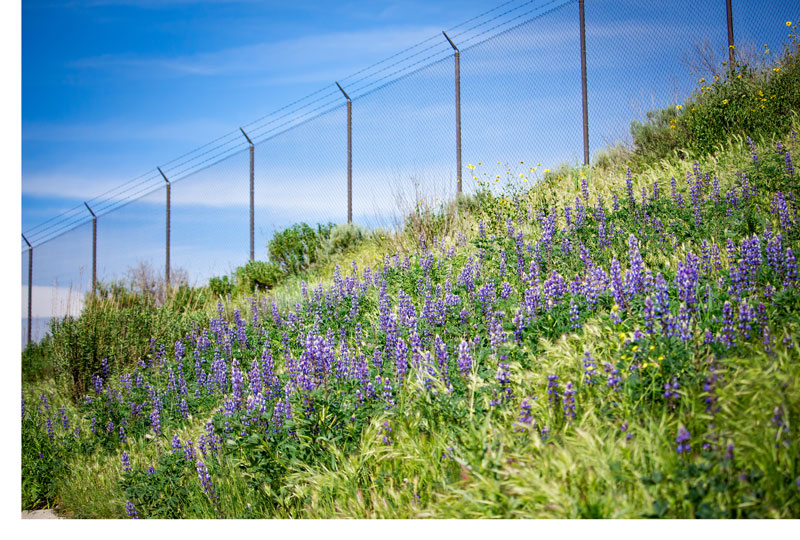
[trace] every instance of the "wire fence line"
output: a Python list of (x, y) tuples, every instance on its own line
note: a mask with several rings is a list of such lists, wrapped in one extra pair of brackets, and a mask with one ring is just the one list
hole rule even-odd
[(552, 165), (587, 161), (589, 152), (626, 136), (633, 109), (666, 106), (689, 94), (694, 84), (676, 57), (676, 42), (708, 39), (718, 50), (727, 51), (733, 25), (738, 38), (758, 43), (773, 35), (763, 28), (766, 18), (780, 23), (788, 6), (733, 2), (733, 16), (729, 18), (731, 0), (678, 1), (665, 4), (584, 0), (509, 0), (254, 120), (22, 232), (23, 319), (28, 319), (26, 340), (31, 340), (31, 320), (79, 309), (81, 294), (94, 288), (95, 280), (114, 278), (141, 261), (167, 261), (164, 270), (183, 268), (199, 281), (242, 264), (279, 229), (299, 221), (344, 221), (345, 217), (365, 227), (386, 224), (397, 210), (399, 191), (423, 188), (445, 200), (457, 194), (466, 163), (486, 162), (481, 171), (489, 178), (506, 177), (512, 168), (497, 158), (515, 163), (530, 159)]

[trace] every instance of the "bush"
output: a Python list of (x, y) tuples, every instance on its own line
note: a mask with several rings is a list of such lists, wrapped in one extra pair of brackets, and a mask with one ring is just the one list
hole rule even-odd
[(325, 244), (327, 254), (340, 253), (356, 248), (364, 239), (365, 235), (362, 228), (355, 224), (350, 223), (346, 224), (337, 225), (331, 230), (329, 242)]
[(318, 258), (318, 252), (324, 240), (329, 239), (331, 231), (334, 225), (330, 223), (326, 225), (318, 225), (316, 231), (306, 223), (300, 223), (283, 230), (276, 232), (268, 244), (269, 258), (284, 274), (296, 274), (310, 267)]
[(260, 289), (268, 289), (274, 287), (280, 280), (283, 276), (281, 269), (275, 264), (270, 262), (256, 261), (249, 261), (245, 266), (236, 268), (236, 280), (238, 287), (251, 294), (257, 286)]
[(646, 162), (659, 160), (669, 155), (676, 149), (680, 147), (683, 141), (678, 137), (674, 126), (678, 116), (678, 109), (672, 107), (654, 110), (646, 112), (647, 122), (632, 121), (630, 131), (633, 139), (634, 153), (640, 161)]
[(208, 286), (214, 296), (218, 297), (222, 296), (226, 296), (232, 292), (234, 283), (230, 280), (228, 276), (222, 276), (220, 277), (211, 277)]

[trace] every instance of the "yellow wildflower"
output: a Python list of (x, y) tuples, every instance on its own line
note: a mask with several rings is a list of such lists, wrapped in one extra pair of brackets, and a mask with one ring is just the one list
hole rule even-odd
[(723, 99), (722, 102), (723, 106), (724, 105), (728, 103), (728, 100), (727, 99)]
[(676, 109), (679, 110), (683, 109), (682, 108), (682, 105), (676, 105)]
[(791, 27), (792, 25), (792, 21), (786, 21), (786, 25), (787, 27)]

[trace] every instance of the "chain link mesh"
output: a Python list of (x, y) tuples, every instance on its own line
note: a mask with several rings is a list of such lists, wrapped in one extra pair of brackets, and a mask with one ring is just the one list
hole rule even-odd
[[(462, 164), (465, 192), (476, 188), (476, 180), (494, 185), (521, 181), (520, 174), (532, 181), (546, 169), (582, 162), (583, 145), (578, 1), (572, 0), (510, 0), (447, 31), (460, 53)], [(455, 58), (452, 46), (439, 34), (339, 81), (352, 98), (353, 222), (368, 227), (392, 227), (421, 199), (445, 201), (455, 196), (456, 176)], [(699, 48), (713, 53), (717, 65), (728, 58), (725, 2), (714, 0), (659, 2), (621, 2), (614, 0), (590, 0), (585, 5), (590, 149), (591, 155), (617, 141), (629, 141), (630, 120), (644, 120), (646, 111), (681, 103), (696, 88), (703, 69)], [(255, 258), (263, 261), (274, 232), (296, 223), (345, 223), (347, 216), (347, 110), (345, 96), (332, 84), (242, 127), (255, 143)], [(249, 150), (247, 140), (236, 130), (161, 166), (171, 183), (171, 270), (174, 281), (187, 274), (193, 285), (205, 284), (210, 276), (231, 272), (249, 259)], [(162, 275), (165, 263), (165, 183), (158, 170), (154, 170), (88, 201), (98, 215), (98, 280), (117, 280), (144, 261)], [(92, 225), (82, 205), (25, 231), (34, 246), (34, 340), (43, 336), (45, 318), (79, 310), (83, 294), (91, 290)], [(783, 2), (756, 3), (734, 2), (734, 30), (739, 58), (749, 62), (766, 60), (765, 43), (774, 56), (785, 36), (783, 21), (797, 19), (797, 7)], [(28, 253), (25, 245), (22, 254), (23, 298), (23, 340), (26, 332)]]

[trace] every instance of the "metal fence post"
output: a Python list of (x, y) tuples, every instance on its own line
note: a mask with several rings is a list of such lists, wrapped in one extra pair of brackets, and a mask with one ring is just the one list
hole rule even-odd
[(254, 145), (252, 141), (240, 126), (240, 130), (249, 143), (250, 167), (250, 261), (254, 261)]
[(348, 180), (347, 184), (348, 200), (348, 223), (352, 223), (352, 102), (348, 95), (337, 81), (336, 84), (346, 99), (347, 101), (347, 164)]
[(461, 110), (460, 87), (460, 51), (446, 33), (443, 30), (443, 34), (454, 50), (455, 76), (456, 134), (457, 172), (457, 194), (462, 193), (462, 164), (461, 141)]
[(28, 282), (28, 297), (27, 320), (27, 344), (31, 344), (32, 332), (32, 281), (33, 251), (33, 247), (24, 235), (21, 236), (28, 246), (29, 248), (29, 253), (28, 257), (29, 259)]
[(585, 34), (585, 23), (584, 0), (579, 0), (580, 36), (581, 61), (582, 97), (583, 131), (583, 139), (584, 165), (589, 166), (589, 149), (588, 112), (587, 87), (586, 43)]
[(729, 63), (729, 69), (734, 69), (735, 65), (734, 39), (733, 32), (732, 0), (726, 0), (727, 22), (728, 37)]
[(94, 298), (96, 291), (96, 285), (97, 281), (96, 272), (96, 264), (97, 230), (97, 217), (88, 204), (84, 201), (85, 205), (92, 216), (93, 227), (92, 240), (92, 297)]
[(170, 239), (171, 225), (170, 221), (171, 201), (171, 184), (161, 169), (157, 167), (158, 170), (162, 176), (166, 183), (166, 257), (165, 278), (168, 293), (170, 286)]

